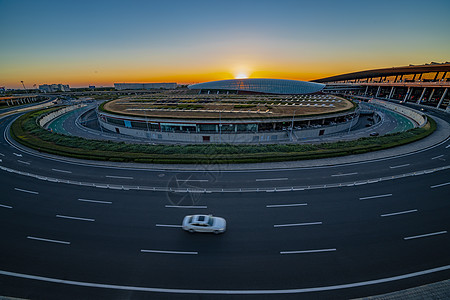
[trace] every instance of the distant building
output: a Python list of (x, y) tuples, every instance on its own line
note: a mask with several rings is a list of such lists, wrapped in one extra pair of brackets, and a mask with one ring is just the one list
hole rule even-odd
[(116, 90), (139, 90), (158, 89), (174, 89), (177, 87), (177, 83), (114, 83), (114, 86)]
[(97, 86), (91, 85), (89, 85), (89, 89), (95, 89), (96, 87)]
[(66, 92), (70, 91), (70, 89), (69, 85), (57, 84), (52, 84), (50, 85), (46, 84), (42, 84), (44, 85), (39, 85), (39, 89), (40, 91), (45, 93), (60, 92)]

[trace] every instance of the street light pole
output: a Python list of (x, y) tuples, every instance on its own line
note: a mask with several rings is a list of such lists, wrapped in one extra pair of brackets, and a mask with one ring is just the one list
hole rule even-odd
[(291, 124), (291, 141), (293, 141), (293, 132), (294, 122), (295, 114), (295, 110), (294, 108), (293, 116)]

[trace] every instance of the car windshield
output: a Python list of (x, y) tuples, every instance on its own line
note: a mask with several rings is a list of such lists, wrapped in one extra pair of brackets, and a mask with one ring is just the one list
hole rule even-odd
[(208, 224), (209, 226), (213, 226), (214, 220), (214, 218), (210, 217), (208, 220)]

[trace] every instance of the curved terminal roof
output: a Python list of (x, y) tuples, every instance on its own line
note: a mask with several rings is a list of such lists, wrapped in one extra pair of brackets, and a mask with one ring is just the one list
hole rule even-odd
[(413, 65), (401, 67), (396, 67), (380, 69), (376, 69), (356, 72), (333, 76), (320, 79), (314, 80), (314, 82), (321, 82), (323, 83), (340, 81), (360, 79), (380, 77), (413, 74), (417, 74), (433, 72), (450, 72), (450, 63), (446, 62), (441, 64), (437, 63), (428, 64), (424, 65)]
[(216, 90), (240, 91), (273, 94), (306, 94), (315, 93), (320, 91), (326, 86), (323, 84), (293, 80), (258, 78), (250, 78), (246, 79), (237, 79), (214, 81), (196, 84), (188, 86), (189, 89)]

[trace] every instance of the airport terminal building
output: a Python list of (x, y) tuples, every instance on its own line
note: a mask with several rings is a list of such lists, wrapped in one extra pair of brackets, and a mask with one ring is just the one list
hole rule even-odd
[(353, 103), (343, 98), (320, 93), (325, 84), (279, 79), (234, 79), (193, 84), (187, 87), (198, 93), (187, 95), (176, 95), (132, 96), (111, 101), (102, 106), (98, 112), (99, 122), (103, 128), (114, 132), (159, 142), (202, 143), (206, 142), (221, 143), (276, 143), (282, 141), (291, 141), (345, 131), (356, 124), (359, 117), (359, 111)]
[(215, 81), (190, 85), (188, 88), (192, 90), (197, 90), (201, 93), (208, 93), (206, 94), (214, 93), (218, 94), (223, 93), (237, 93), (235, 94), (244, 93), (267, 94), (290, 95), (296, 95), (318, 93), (326, 86), (324, 84), (294, 80), (259, 78), (249, 78), (247, 79), (235, 79)]

